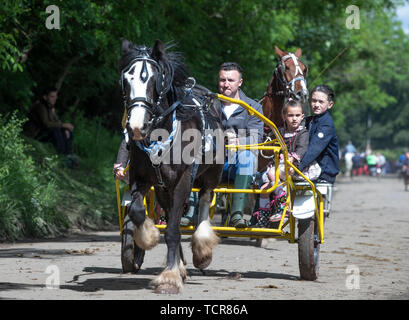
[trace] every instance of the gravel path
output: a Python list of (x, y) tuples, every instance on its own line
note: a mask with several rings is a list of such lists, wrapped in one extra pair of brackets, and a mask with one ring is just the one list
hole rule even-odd
[(383, 178), (359, 177), (352, 181), (340, 178), (333, 199), (333, 210), (325, 225), (325, 243), (321, 246), (319, 279), (313, 282), (299, 280), (297, 244), (275, 239), (264, 239), (264, 247), (255, 247), (255, 241), (247, 238), (224, 238), (214, 252), (213, 261), (204, 275), (193, 267), (189, 236), (183, 236), (182, 244), (187, 261), (188, 278), (182, 293), (177, 296), (155, 294), (149, 286), (150, 281), (162, 270), (165, 260), (166, 247), (162, 237), (159, 245), (146, 254), (143, 268), (137, 275), (121, 273), (119, 232), (80, 233), (61, 239), (0, 244), (0, 299), (119, 299), (164, 300), (171, 299), (226, 300), (244, 299), (248, 300), (305, 299), (409, 299), (409, 192), (404, 191), (402, 181), (395, 178)]

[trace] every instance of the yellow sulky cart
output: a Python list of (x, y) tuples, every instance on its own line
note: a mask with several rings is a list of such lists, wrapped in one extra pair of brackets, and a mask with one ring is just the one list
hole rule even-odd
[[(231, 149), (268, 150), (274, 152), (275, 166), (275, 183), (267, 190), (253, 189), (235, 189), (230, 186), (220, 186), (214, 190), (214, 196), (210, 209), (210, 219), (215, 217), (217, 195), (224, 194), (228, 197), (233, 193), (249, 193), (253, 194), (270, 193), (281, 184), (285, 188), (287, 197), (281, 219), (274, 228), (257, 228), (253, 227), (237, 228), (228, 226), (228, 220), (221, 226), (212, 225), (212, 229), (221, 237), (246, 237), (259, 239), (272, 237), (287, 240), (291, 243), (298, 243), (300, 278), (306, 280), (317, 280), (319, 268), (319, 257), (320, 245), (324, 243), (324, 221), (331, 211), (332, 184), (320, 183), (316, 184), (304, 176), (288, 159), (288, 151), (283, 139), (274, 123), (241, 100), (232, 99), (219, 94), (214, 94), (218, 99), (232, 102), (240, 105), (252, 115), (259, 117), (274, 133), (275, 139), (260, 144), (235, 146), (225, 145)], [(124, 188), (122, 200), (118, 182), (116, 179), (117, 200), (120, 229), (122, 240), (122, 264), (124, 272), (130, 272), (136, 259), (143, 259), (144, 252), (134, 252), (132, 244), (132, 222), (126, 217), (126, 207), (130, 202), (129, 187)], [(155, 221), (160, 221), (155, 206), (154, 188), (150, 189), (149, 195), (145, 199), (146, 214)], [(285, 181), (279, 181), (278, 162), (280, 152), (284, 154), (285, 173), (286, 177)], [(305, 180), (301, 182), (294, 182), (289, 173), (290, 167)], [(196, 231), (194, 226), (180, 228), (183, 235), (191, 235)], [(163, 233), (167, 226), (159, 223), (155, 226)], [(197, 192), (200, 190), (193, 187), (192, 191)]]

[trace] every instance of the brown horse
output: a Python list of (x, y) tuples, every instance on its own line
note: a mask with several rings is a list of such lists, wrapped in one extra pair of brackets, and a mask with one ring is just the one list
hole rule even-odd
[[(282, 109), (286, 100), (293, 99), (305, 103), (308, 97), (308, 92), (306, 82), (306, 78), (308, 70), (307, 66), (298, 59), (302, 56), (302, 52), (299, 47), (294, 54), (289, 52), (280, 50), (276, 45), (274, 50), (280, 59), (276, 66), (272, 77), (268, 85), (266, 94), (262, 98), (262, 106), (264, 116), (273, 121), (278, 128), (283, 126)], [(259, 171), (263, 171), (270, 160), (259, 155), (258, 167)], [(271, 130), (269, 127), (265, 127), (265, 134), (268, 135)], [(269, 156), (269, 152), (264, 152), (265, 156)]]

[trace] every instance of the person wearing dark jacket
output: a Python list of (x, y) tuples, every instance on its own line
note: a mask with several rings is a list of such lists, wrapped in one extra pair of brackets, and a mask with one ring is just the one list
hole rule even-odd
[[(254, 144), (262, 142), (264, 126), (262, 120), (255, 115), (251, 115), (240, 105), (225, 101), (222, 101), (222, 123), (229, 145), (241, 145)], [(239, 151), (230, 152), (226, 158), (221, 182), (234, 183), (234, 189), (248, 189), (252, 183), (253, 177), (257, 169), (257, 153), (249, 150), (237, 150)], [(243, 101), (260, 113), (263, 114), (262, 108), (260, 104), (246, 96), (240, 88), (243, 82), (241, 66), (234, 62), (225, 62), (219, 67), (218, 84), (218, 92), (223, 95), (234, 99)], [(242, 228), (247, 226), (247, 222), (243, 218), (243, 213), (246, 202), (247, 193), (233, 193), (232, 198), (230, 224), (232, 227)], [(181, 221), (181, 225), (186, 226), (193, 223), (195, 209), (199, 206), (192, 191), (189, 200), (190, 209)]]
[(313, 116), (307, 117), (306, 122), (306, 127), (310, 133), (308, 149), (301, 161), (298, 169), (302, 171), (315, 160), (321, 168), (321, 174), (316, 182), (325, 182), (334, 183), (339, 170), (339, 152), (338, 141), (333, 121), (329, 111), (334, 106), (334, 92), (328, 85), (319, 85), (312, 90), (310, 104)]
[(55, 106), (58, 96), (57, 90), (54, 86), (50, 86), (43, 91), (42, 99), (36, 101), (30, 109), (28, 116), (29, 120), (24, 124), (24, 133), (29, 137), (44, 142), (51, 142), (55, 147), (57, 152), (67, 156), (71, 164), (69, 166), (74, 165), (78, 165), (78, 160), (73, 154), (72, 145), (73, 147), (73, 132), (74, 126), (70, 123), (66, 123), (61, 121), (56, 113)]
[[(114, 171), (115, 179), (121, 180), (122, 179), (127, 184), (129, 184), (129, 177), (127, 173), (125, 173), (125, 168), (128, 166), (129, 162), (129, 153), (127, 145), (127, 137), (121, 141), (121, 142), (117, 155), (117, 159), (115, 163), (114, 164)], [(124, 136), (126, 136), (128, 132), (124, 131)]]
[[(262, 120), (255, 115), (251, 115), (243, 108), (240, 105), (223, 101), (222, 123), (227, 136), (229, 145), (241, 145), (261, 143), (262, 142), (264, 126)], [(234, 189), (249, 189), (254, 175), (257, 169), (257, 152), (253, 152), (249, 150), (239, 150), (230, 155), (225, 163), (222, 179), (225, 182), (234, 182)], [(241, 66), (234, 62), (225, 62), (220, 67), (218, 81), (218, 89), (219, 93), (231, 98), (243, 101), (260, 113), (263, 114), (261, 105), (252, 99), (248, 98), (240, 88), (243, 82)], [(247, 226), (247, 222), (243, 219), (243, 213), (246, 202), (247, 193), (232, 193), (232, 199), (230, 225), (239, 228)]]

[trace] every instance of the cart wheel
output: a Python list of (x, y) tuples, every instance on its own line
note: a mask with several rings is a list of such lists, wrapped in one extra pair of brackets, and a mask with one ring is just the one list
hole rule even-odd
[(133, 233), (134, 225), (126, 213), (125, 216), (123, 225), (122, 238), (121, 249), (121, 253), (122, 271), (125, 273), (136, 273), (140, 269), (144, 259), (145, 251), (139, 248), (135, 243), (133, 239)]
[(306, 280), (313, 281), (318, 278), (319, 264), (319, 255), (320, 245), (318, 239), (316, 224), (314, 218), (308, 219), (302, 219), (298, 220), (298, 244), (299, 266), (300, 273), (301, 279)]

